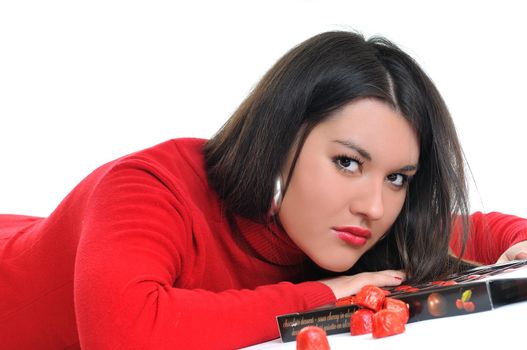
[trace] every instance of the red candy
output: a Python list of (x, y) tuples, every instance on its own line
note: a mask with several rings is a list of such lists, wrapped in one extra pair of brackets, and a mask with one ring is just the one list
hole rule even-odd
[(330, 347), (327, 338), (326, 332), (322, 328), (315, 326), (306, 326), (300, 330), (296, 337), (296, 350), (330, 350)]
[(335, 304), (337, 306), (344, 306), (351, 305), (355, 304), (354, 298), (356, 297), (352, 296), (347, 296), (349, 297), (344, 297), (337, 300)]
[(407, 322), (409, 318), (409, 309), (408, 305), (404, 302), (400, 300), (391, 298), (386, 298), (384, 302), (384, 304), (383, 309), (392, 310), (398, 313), (405, 324)]
[(455, 285), (458, 283), (452, 280), (449, 281), (447, 281), (442, 284), (442, 286), (450, 286)]
[(352, 336), (358, 335), (367, 334), (372, 332), (372, 318), (374, 314), (373, 311), (366, 309), (360, 309), (353, 313), (351, 317), (350, 324), (350, 332)]
[(366, 334), (371, 332), (374, 338), (379, 338), (401, 333), (405, 331), (405, 325), (409, 319), (409, 306), (403, 301), (385, 296), (386, 292), (381, 288), (371, 285), (366, 285), (355, 296), (354, 303), (364, 308), (356, 311), (351, 315), (350, 324), (350, 331), (351, 335), (357, 335)]
[(385, 297), (385, 292), (380, 288), (372, 285), (368, 285), (363, 287), (355, 297), (355, 304), (361, 306), (368, 308), (372, 310), (377, 311), (381, 309), (383, 305)]
[(399, 312), (391, 310), (383, 309), (374, 314), (372, 320), (372, 334), (374, 338), (378, 338), (385, 337), (405, 332), (405, 323), (401, 317)]
[(409, 285), (400, 285), (394, 288), (395, 291), (404, 291), (415, 288)]

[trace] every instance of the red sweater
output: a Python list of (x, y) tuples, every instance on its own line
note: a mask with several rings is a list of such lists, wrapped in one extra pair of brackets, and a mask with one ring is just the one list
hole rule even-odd
[[(170, 141), (116, 160), (97, 169), (79, 184), (48, 218), (7, 215), (0, 215), (0, 336), (2, 349), (148, 349), (237, 348), (278, 337), (275, 315), (310, 309), (336, 301), (332, 291), (320, 282), (299, 282), (315, 278), (306, 267), (307, 257), (281, 232), (237, 217), (242, 237), (234, 236), (222, 212), (222, 205), (206, 180), (202, 152), (203, 140), (181, 139)], [(508, 221), (506, 225), (498, 225), (497, 236), (504, 241), (499, 247), (476, 239), (474, 251), (487, 251), (481, 262), (492, 263), (511, 243), (527, 239), (527, 223), (521, 219), (494, 213), (487, 216), (491, 223)], [(486, 217), (479, 213), (475, 220)], [(471, 259), (480, 260), (475, 254)]]

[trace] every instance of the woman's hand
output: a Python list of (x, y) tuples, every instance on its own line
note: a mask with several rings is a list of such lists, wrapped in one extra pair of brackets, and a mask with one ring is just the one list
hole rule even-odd
[(351, 276), (342, 276), (326, 279), (320, 281), (331, 288), (337, 299), (355, 294), (360, 291), (361, 288), (366, 285), (374, 285), (379, 287), (400, 285), (405, 278), (404, 272), (396, 270), (382, 270), (384, 271), (359, 273)]
[(501, 255), (497, 261), (497, 263), (505, 262), (513, 260), (518, 260), (527, 259), (527, 241), (523, 241), (515, 244), (510, 247)]

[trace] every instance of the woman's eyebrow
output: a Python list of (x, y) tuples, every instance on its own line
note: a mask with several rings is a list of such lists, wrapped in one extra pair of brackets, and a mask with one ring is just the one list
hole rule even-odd
[(407, 165), (397, 170), (397, 172), (411, 172), (419, 170), (417, 165)]
[[(352, 141), (350, 140), (333, 140), (333, 142), (340, 144), (353, 150), (357, 152), (363, 157), (369, 161), (373, 160), (370, 154), (370, 153), (365, 150)], [(413, 165), (406, 165), (396, 171), (398, 172), (410, 172), (417, 171), (419, 166), (411, 164)]]
[(352, 149), (359, 153), (360, 155), (370, 161), (372, 160), (371, 154), (356, 144), (352, 141), (348, 140), (333, 140), (333, 142), (335, 142)]

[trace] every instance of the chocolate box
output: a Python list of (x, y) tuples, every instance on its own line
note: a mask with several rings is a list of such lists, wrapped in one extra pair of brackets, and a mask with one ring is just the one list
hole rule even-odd
[[(527, 278), (507, 278), (506, 273), (522, 268), (527, 268), (527, 260), (522, 260), (498, 264), (481, 266), (467, 270), (462, 273), (449, 276), (444, 281), (436, 281), (415, 285), (410, 285), (387, 288), (391, 297), (405, 301), (409, 306), (410, 316), (409, 323), (436, 318), (455, 316), (485, 311), (508, 304), (527, 300)], [(298, 332), (305, 326), (314, 325), (323, 328), (329, 334), (346, 333), (350, 331), (350, 315), (360, 308), (355, 305), (336, 306), (305, 312), (282, 315), (277, 317), (277, 321), (281, 339), (284, 342), (294, 341)]]

